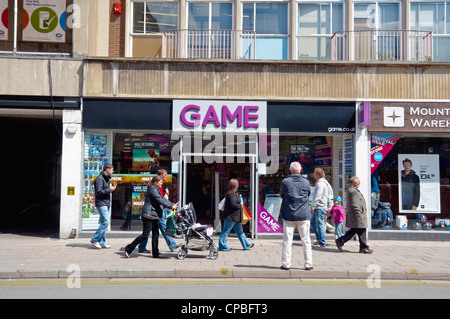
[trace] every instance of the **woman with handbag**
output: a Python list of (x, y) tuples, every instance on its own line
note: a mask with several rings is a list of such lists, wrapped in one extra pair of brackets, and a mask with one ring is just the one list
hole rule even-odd
[(241, 220), (241, 205), (240, 198), (237, 192), (239, 185), (237, 179), (231, 179), (228, 185), (225, 199), (225, 203), (223, 215), (224, 219), (224, 225), (221, 234), (219, 238), (219, 251), (231, 251), (227, 246), (227, 238), (230, 231), (234, 229), (242, 245), (244, 250), (248, 250), (254, 246), (254, 244), (249, 244), (243, 231), (242, 225), (240, 224)]
[(177, 209), (178, 205), (171, 202), (162, 196), (160, 189), (162, 186), (163, 180), (161, 176), (158, 175), (153, 177), (151, 183), (148, 187), (142, 212), (143, 231), (141, 235), (137, 237), (134, 241), (125, 247), (125, 255), (128, 259), (136, 246), (149, 237), (150, 231), (152, 232), (152, 254), (153, 258), (163, 258), (159, 252), (158, 245), (159, 233), (158, 224), (159, 220), (163, 215), (163, 208)]

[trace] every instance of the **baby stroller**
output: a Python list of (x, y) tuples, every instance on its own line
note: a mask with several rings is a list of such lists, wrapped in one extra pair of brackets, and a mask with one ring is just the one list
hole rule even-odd
[(188, 249), (200, 251), (204, 251), (209, 249), (209, 257), (213, 260), (217, 259), (218, 255), (218, 248), (210, 237), (213, 233), (213, 228), (209, 225), (201, 225), (196, 223), (196, 215), (192, 203), (183, 207), (177, 212), (176, 224), (175, 225), (177, 235), (184, 235), (185, 239), (185, 243), (181, 246), (177, 256), (181, 260), (185, 259), (188, 253)]

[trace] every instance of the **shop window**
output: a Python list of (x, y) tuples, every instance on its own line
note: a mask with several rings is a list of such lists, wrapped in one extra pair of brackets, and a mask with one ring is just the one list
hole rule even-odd
[(83, 190), (82, 213), (81, 226), (83, 231), (97, 230), (98, 227), (99, 215), (95, 207), (95, 197), (94, 182), (97, 176), (101, 173), (104, 164), (111, 163), (111, 137), (110, 133), (101, 132), (91, 133), (86, 132), (84, 136), (84, 152), (83, 175)]
[(118, 183), (117, 189), (113, 194), (111, 212), (111, 230), (116, 231), (142, 231), (142, 224), (140, 220), (140, 216), (145, 199), (145, 194), (147, 190), (147, 186), (153, 176), (157, 174), (159, 169), (165, 169), (169, 175), (164, 183), (163, 188), (169, 190), (169, 200), (175, 203), (178, 201), (178, 188), (176, 175), (172, 175), (171, 168), (171, 154), (172, 148), (179, 140), (171, 140), (171, 134), (147, 133), (114, 133), (112, 151), (113, 157), (112, 162), (115, 169), (114, 178)]
[[(7, 52), (28, 53), (68, 54), (72, 54), (73, 33), (73, 29), (79, 22), (74, 20), (78, 6), (74, 5), (73, 1), (59, 0), (35, 1), (17, 1), (17, 13), (15, 13), (15, 0), (0, 0), (0, 51)], [(17, 21), (17, 33), (15, 33), (14, 22)]]
[[(389, 230), (416, 230), (433, 231), (450, 229), (450, 139), (444, 138), (404, 137), (393, 134), (386, 134), (380, 135), (372, 134), (372, 150), (382, 145), (373, 141), (384, 143), (383, 139), (390, 139), (394, 143), (383, 144), (384, 152), (378, 151), (372, 154), (372, 165), (373, 169), (372, 178), (372, 199), (376, 199), (372, 205), (372, 229)], [(390, 225), (380, 224), (380, 218), (375, 211), (378, 201), (382, 203), (388, 203), (392, 211), (392, 219)]]

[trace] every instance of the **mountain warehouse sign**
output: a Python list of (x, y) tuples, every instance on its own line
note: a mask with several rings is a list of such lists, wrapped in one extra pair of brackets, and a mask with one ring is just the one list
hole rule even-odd
[(450, 103), (409, 103), (371, 102), (370, 107), (371, 120), (370, 127), (370, 131), (389, 132), (394, 132), (398, 133), (403, 132), (444, 133), (442, 132), (450, 132)]

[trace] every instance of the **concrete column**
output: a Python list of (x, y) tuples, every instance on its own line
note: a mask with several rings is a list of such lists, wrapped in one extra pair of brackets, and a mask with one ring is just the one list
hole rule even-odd
[(296, 0), (290, 0), (290, 5), (289, 3), (290, 8), (289, 13), (290, 11), (290, 18), (289, 16), (290, 21), (289, 26), (289, 51), (290, 53), (288, 58), (292, 60), (297, 60), (298, 58), (297, 49), (298, 45), (297, 36), (298, 17), (297, 12), (297, 4)]
[[(357, 127), (355, 136), (354, 159), (354, 166), (355, 176), (359, 177), (361, 182), (359, 189), (363, 195), (366, 201), (367, 212), (368, 216), (367, 217), (369, 222), (371, 219), (370, 215), (371, 213), (371, 186), (370, 151), (371, 143), (370, 134), (366, 128), (361, 129)], [(356, 108), (356, 116), (358, 117), (358, 111)], [(360, 123), (357, 118), (356, 123)]]
[[(61, 193), (60, 216), (60, 225), (59, 238), (68, 238), (74, 229), (78, 235), (81, 223), (82, 183), (81, 177), (82, 167), (83, 146), (82, 139), (82, 115), (81, 110), (63, 110), (63, 126), (61, 170)], [(73, 186), (74, 192), (71, 192)]]

